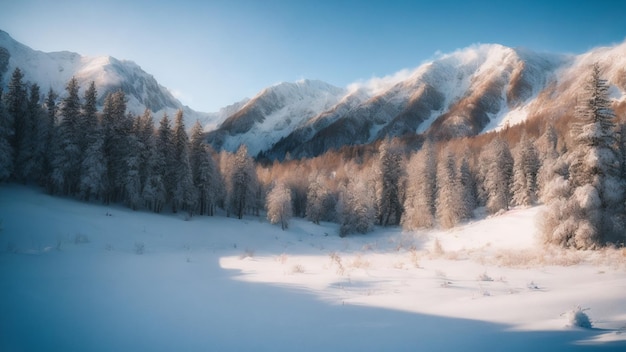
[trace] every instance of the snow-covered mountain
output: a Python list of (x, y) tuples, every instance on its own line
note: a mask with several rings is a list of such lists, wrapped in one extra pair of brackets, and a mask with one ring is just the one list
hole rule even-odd
[(138, 114), (147, 108), (153, 111), (157, 121), (164, 112), (170, 115), (183, 108), (187, 127), (199, 119), (207, 132), (207, 140), (215, 149), (234, 151), (242, 144), (246, 144), (251, 155), (261, 154), (272, 159), (283, 159), (288, 153), (293, 157), (312, 156), (347, 145), (366, 144), (391, 136), (407, 136), (424, 134), (443, 139), (474, 135), (513, 125), (532, 118), (557, 119), (572, 113), (579, 92), (593, 62), (600, 63), (601, 73), (610, 83), (617, 113), (626, 113), (626, 42), (611, 47), (597, 48), (577, 56), (534, 52), (530, 50), (493, 44), (474, 45), (436, 58), (412, 70), (404, 70), (388, 77), (340, 88), (321, 81), (311, 80), (277, 84), (263, 90), (251, 99), (244, 99), (213, 113), (197, 112), (182, 104), (164, 87), (135, 63), (110, 57), (87, 57), (71, 52), (46, 53), (34, 50), (12, 39), (7, 33), (0, 31), (0, 84), (6, 86), (12, 71), (18, 66), (25, 73), (25, 81), (38, 83), (44, 93), (50, 88), (63, 95), (66, 83), (74, 75), (84, 90), (92, 80), (96, 83), (101, 104), (108, 93), (121, 88), (127, 94), (129, 111)]
[(160, 119), (163, 113), (173, 116), (178, 109), (183, 109), (186, 124), (189, 128), (198, 119), (205, 126), (217, 125), (215, 121), (224, 118), (219, 113), (209, 114), (198, 112), (184, 105), (172, 95), (172, 93), (158, 83), (154, 77), (142, 70), (140, 66), (131, 61), (117, 59), (109, 56), (91, 57), (82, 56), (76, 53), (66, 51), (47, 53), (34, 50), (16, 41), (7, 33), (0, 30), (0, 76), (2, 76), (2, 85), (6, 86), (14, 69), (19, 66), (25, 76), (24, 81), (32, 83), (36, 83), (41, 87), (42, 93), (47, 93), (50, 87), (62, 97), (65, 92), (65, 86), (72, 76), (76, 77), (82, 89), (81, 94), (88, 86), (91, 81), (95, 82), (98, 93), (99, 104), (103, 103), (104, 99), (108, 93), (121, 89), (125, 92), (128, 100), (128, 110), (136, 114), (141, 114), (147, 108), (153, 111), (156, 120)]
[(234, 151), (242, 144), (246, 144), (251, 155), (255, 155), (270, 148), (280, 139), (288, 135), (305, 124), (313, 118), (335, 106), (346, 93), (345, 89), (339, 88), (320, 81), (310, 80), (302, 80), (294, 83), (281, 83), (265, 89), (259, 93), (223, 122), (219, 128), (209, 133), (208, 140), (216, 148)]
[[(593, 62), (599, 62), (604, 76), (613, 86), (612, 95), (618, 105), (623, 104), (626, 111), (626, 43), (611, 47), (599, 48), (578, 56), (535, 52), (521, 48), (510, 48), (495, 44), (476, 45), (441, 56), (416, 68), (393, 84), (377, 88), (355, 85), (349, 89), (332, 91), (333, 99), (324, 100), (325, 104), (318, 104), (318, 95), (303, 96), (303, 92), (296, 94), (270, 95), (267, 90), (260, 93), (209, 135), (209, 142), (219, 149), (235, 150), (241, 143), (246, 143), (252, 156), (261, 151), (266, 157), (282, 159), (288, 152), (294, 157), (313, 156), (344, 145), (365, 144), (390, 136), (404, 136), (424, 133), (443, 139), (474, 135), (517, 124), (529, 118), (558, 118), (572, 112), (578, 94)], [(285, 83), (272, 88), (297, 86), (301, 84)], [(299, 112), (306, 106), (310, 107), (305, 114)], [(327, 104), (332, 104), (320, 111)]]

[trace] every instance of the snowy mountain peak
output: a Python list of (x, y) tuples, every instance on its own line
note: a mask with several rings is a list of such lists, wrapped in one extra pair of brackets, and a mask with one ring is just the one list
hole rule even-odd
[(7, 33), (0, 30), (0, 75), (2, 79), (1, 85), (6, 86), (14, 69), (18, 67), (23, 71), (26, 82), (37, 83), (41, 88), (42, 92), (46, 92), (51, 88), (63, 97), (65, 93), (65, 86), (72, 77), (76, 77), (81, 88), (81, 93), (86, 89), (91, 81), (95, 82), (98, 93), (98, 103), (102, 104), (106, 95), (119, 89), (123, 90), (128, 100), (128, 111), (140, 115), (146, 108), (152, 110), (157, 120), (164, 112), (173, 115), (179, 109), (183, 109), (187, 126), (191, 126), (198, 118), (205, 125), (209, 123), (210, 115), (197, 112), (185, 106), (179, 101), (164, 87), (159, 84), (153, 76), (143, 71), (139, 65), (131, 61), (117, 59), (110, 56), (89, 57), (67, 51), (46, 53), (34, 50), (16, 41)]

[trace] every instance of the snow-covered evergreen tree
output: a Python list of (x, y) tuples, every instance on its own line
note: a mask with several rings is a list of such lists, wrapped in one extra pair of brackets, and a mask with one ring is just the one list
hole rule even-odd
[(549, 183), (554, 179), (556, 174), (566, 175), (568, 166), (563, 164), (563, 159), (559, 160), (560, 156), (557, 149), (558, 141), (558, 135), (555, 128), (552, 124), (548, 124), (544, 132), (537, 141), (537, 150), (539, 157), (540, 166), (537, 175), (537, 188), (538, 198), (542, 203), (547, 203), (549, 196)]
[(508, 210), (511, 200), (510, 186), (512, 177), (513, 165), (513, 161), (508, 144), (500, 137), (496, 137), (486, 146), (482, 150), (479, 157), (479, 161), (482, 183), (487, 209), (491, 213), (496, 213), (502, 210)]
[(193, 183), (198, 193), (198, 199), (197, 208), (200, 215), (206, 214), (210, 216), (214, 215), (214, 212), (221, 186), (221, 178), (216, 164), (213, 158), (209, 146), (203, 142), (203, 131), (200, 123), (196, 122), (192, 128), (191, 132), (190, 147), (190, 161)]
[(310, 177), (309, 185), (307, 191), (306, 218), (316, 224), (319, 224), (324, 217), (327, 210), (325, 206), (326, 206), (327, 199), (330, 195), (324, 184), (323, 179), (320, 174)]
[(92, 130), (88, 140), (88, 146), (85, 151), (81, 166), (81, 172), (79, 188), (79, 195), (81, 199), (88, 201), (92, 199), (101, 199), (105, 191), (105, 188), (108, 183), (106, 179), (107, 175), (107, 168), (104, 152), (104, 140), (102, 131), (99, 125), (95, 125)]
[(436, 203), (436, 214), (439, 224), (444, 228), (451, 228), (457, 225), (462, 219), (464, 215), (464, 204), (462, 200), (462, 190), (458, 181), (456, 169), (456, 161), (455, 156), (451, 151), (447, 150), (442, 155), (442, 160), (438, 163), (437, 174), (438, 189)]
[(13, 133), (12, 125), (9, 114), (5, 110), (2, 88), (0, 86), (0, 182), (7, 180), (11, 175), (13, 171), (13, 149), (10, 143), (10, 139)]
[(365, 177), (354, 177), (349, 180), (347, 184), (340, 192), (340, 196), (337, 205), (337, 211), (340, 222), (339, 236), (343, 237), (352, 233), (359, 233), (364, 234), (373, 230), (376, 216), (376, 195), (373, 186), (374, 182), (365, 179)]
[(389, 140), (384, 140), (379, 149), (379, 155), (378, 162), (375, 168), (377, 175), (376, 199), (377, 203), (378, 219), (379, 225), (386, 226), (390, 224), (399, 224), (402, 213), (402, 204), (400, 192), (400, 182), (403, 170), (402, 163), (402, 157), (400, 153), (392, 147)]
[(525, 133), (515, 151), (514, 158), (512, 189), (512, 201), (513, 205), (521, 205), (526, 206), (534, 204), (537, 200), (537, 177), (540, 165), (538, 153), (534, 145), (534, 141), (527, 138)]
[(81, 112), (78, 123), (78, 128), (82, 133), (79, 139), (79, 144), (83, 154), (80, 171), (79, 195), (83, 200), (97, 199), (101, 199), (105, 190), (107, 173), (104, 151), (104, 140), (102, 130), (98, 120), (97, 111), (97, 92), (93, 80), (85, 93)]
[(624, 233), (624, 181), (620, 176), (620, 159), (615, 122), (615, 115), (610, 105), (607, 81), (600, 77), (600, 69), (598, 64), (594, 64), (576, 109), (576, 120), (572, 129), (574, 144), (570, 151), (569, 179), (561, 196), (552, 200), (544, 217), (544, 239), (548, 243), (581, 249), (594, 249), (609, 243), (624, 244), (626, 237)]
[(469, 157), (466, 153), (462, 159), (459, 167), (458, 178), (461, 196), (461, 202), (459, 210), (459, 215), (461, 220), (467, 220), (473, 218), (473, 210), (477, 207), (476, 186), (476, 182), (475, 177), (470, 167), (469, 161)]
[(164, 113), (159, 123), (156, 142), (156, 148), (159, 154), (158, 159), (162, 165), (159, 165), (159, 170), (165, 191), (165, 204), (170, 203), (173, 196), (175, 179), (174, 158), (174, 147), (173, 136), (168, 115)]
[(41, 115), (41, 110), (39, 105), (40, 95), (39, 85), (33, 83), (30, 87), (30, 92), (24, 114), (21, 121), (21, 135), (18, 142), (17, 151), (17, 158), (15, 163), (16, 167), (16, 179), (26, 183), (29, 180), (37, 179), (39, 175), (37, 155), (37, 142), (39, 122)]
[(194, 187), (189, 158), (189, 139), (185, 129), (182, 110), (178, 110), (175, 120), (175, 125), (173, 131), (173, 142), (174, 154), (173, 164), (174, 185), (172, 197), (172, 209), (174, 213), (179, 209), (187, 211), (191, 214), (195, 210), (195, 206), (197, 198), (197, 193)]
[(22, 165), (20, 163), (22, 160), (21, 154), (24, 143), (24, 139), (27, 138), (26, 133), (28, 128), (27, 117), (27, 90), (23, 80), (24, 75), (18, 67), (14, 71), (8, 84), (7, 91), (3, 97), (6, 110), (6, 119), (4, 124), (8, 132), (6, 133), (11, 149), (11, 154), (13, 158), (8, 168), (11, 172), (12, 176), (18, 179), (23, 179)]
[(47, 141), (45, 137), (49, 132), (46, 130), (49, 128), (46, 122), (46, 118), (45, 111), (41, 103), (41, 95), (39, 86), (33, 83), (30, 88), (30, 92), (27, 109), (27, 113), (31, 122), (31, 127), (29, 141), (29, 153), (31, 156), (29, 165), (25, 167), (27, 178), (38, 182), (44, 177), (44, 172), (43, 168), (45, 156), (45, 151), (48, 147), (46, 144)]
[(52, 172), (53, 192), (69, 195), (77, 194), (82, 156), (82, 151), (79, 144), (83, 134), (79, 127), (80, 108), (81, 108), (78, 82), (75, 77), (72, 77), (66, 86), (67, 96), (62, 102), (60, 111), (62, 119), (56, 135), (56, 147), (52, 162)]
[(141, 152), (143, 147), (137, 135), (133, 132), (128, 135), (126, 143), (128, 147), (126, 154), (124, 157), (124, 163), (126, 167), (123, 174), (124, 196), (125, 202), (130, 208), (134, 210), (138, 209), (142, 202), (141, 167)]
[(139, 177), (142, 191), (146, 183), (148, 176), (148, 166), (151, 155), (150, 149), (155, 147), (154, 139), (155, 137), (154, 122), (152, 113), (149, 109), (145, 109), (144, 114), (136, 116), (133, 125), (133, 135), (138, 139), (137, 147), (139, 148), (138, 152), (139, 162)]
[(278, 182), (269, 193), (266, 200), (267, 218), (272, 224), (281, 224), (281, 229), (283, 230), (287, 229), (289, 225), (289, 221), (293, 215), (293, 211), (291, 191), (283, 182)]
[(51, 175), (53, 168), (52, 161), (56, 152), (57, 147), (56, 143), (57, 123), (57, 115), (58, 109), (57, 100), (58, 96), (51, 87), (45, 97), (45, 108), (46, 112), (45, 117), (41, 123), (38, 139), (38, 153), (42, 155), (43, 161), (41, 167), (41, 176), (39, 181), (41, 185), (45, 186), (49, 193), (53, 193), (53, 187)]
[(122, 90), (115, 91), (117, 92), (107, 94), (104, 103), (102, 115), (102, 124), (104, 153), (107, 167), (107, 172), (104, 196), (104, 200), (106, 204), (122, 200), (125, 192), (125, 174), (127, 166), (125, 160), (128, 150), (128, 138), (132, 129), (132, 120), (126, 114), (126, 98)]
[(142, 191), (142, 197), (145, 207), (157, 213), (158, 213), (162, 210), (166, 203), (167, 193), (164, 180), (165, 174), (166, 162), (160, 150), (156, 146), (156, 142), (153, 138), (152, 144), (148, 146), (149, 157), (146, 166), (146, 179)]
[(436, 185), (436, 159), (433, 146), (430, 142), (426, 142), (420, 151), (412, 155), (407, 166), (407, 175), (408, 183), (404, 205), (404, 211), (402, 221), (402, 225), (404, 229), (411, 230), (419, 228), (429, 228), (434, 226), (435, 221)]
[(247, 148), (245, 145), (241, 145), (231, 160), (232, 164), (226, 168), (229, 172), (225, 177), (227, 196), (227, 213), (234, 213), (237, 218), (241, 219), (248, 208), (257, 208), (258, 179), (252, 158), (248, 156)]

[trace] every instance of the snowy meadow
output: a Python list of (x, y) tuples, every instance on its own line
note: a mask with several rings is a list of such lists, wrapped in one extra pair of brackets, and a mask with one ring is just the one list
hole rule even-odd
[(169, 351), (173, 350), (258, 351), (282, 351), (359, 350), (364, 351), (467, 350), (520, 351), (591, 350), (624, 351), (626, 341), (626, 250), (609, 248), (597, 251), (573, 251), (543, 247), (537, 240), (535, 219), (543, 207), (520, 208), (490, 217), (478, 214), (477, 219), (451, 229), (405, 232), (397, 228), (378, 228), (366, 235), (337, 236), (339, 224), (323, 223), (319, 225), (295, 218), (286, 232), (261, 217), (245, 217), (243, 221), (220, 216), (186, 218), (185, 214), (153, 214), (116, 205), (104, 206), (46, 195), (43, 190), (14, 185), (0, 186), (0, 351)]

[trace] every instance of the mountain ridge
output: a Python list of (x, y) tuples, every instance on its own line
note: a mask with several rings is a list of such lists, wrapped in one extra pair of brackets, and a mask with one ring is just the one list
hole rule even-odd
[(445, 54), (440, 54), (415, 68), (402, 70), (389, 76), (354, 83), (346, 87), (336, 87), (320, 80), (304, 79), (294, 82), (282, 82), (265, 88), (250, 99), (246, 98), (211, 113), (196, 111), (178, 101), (171, 92), (133, 61), (116, 59), (110, 56), (88, 57), (68, 51), (46, 53), (33, 49), (12, 39), (8, 33), (0, 30), (0, 73), (5, 87), (11, 71), (19, 66), (25, 74), (25, 82), (37, 82), (44, 93), (51, 87), (62, 96), (67, 82), (74, 75), (84, 91), (90, 81), (96, 82), (101, 105), (106, 94), (120, 88), (127, 94), (129, 111), (139, 115), (146, 107), (153, 111), (156, 121), (163, 114), (173, 115), (179, 109), (183, 110), (188, 128), (198, 119), (205, 128), (207, 142), (217, 150), (235, 151), (241, 144), (246, 144), (250, 155), (281, 160), (288, 155), (297, 158), (315, 156), (348, 145), (368, 144), (386, 138), (421, 135), (437, 139), (445, 139), (471, 136), (511, 126), (533, 118), (557, 119), (573, 112), (579, 90), (584, 83), (585, 73), (593, 62), (600, 62), (603, 76), (611, 83), (611, 95), (618, 111), (626, 111), (626, 42), (606, 47), (599, 47), (578, 55), (535, 52), (527, 48), (512, 48), (497, 44), (476, 44)]
[(140, 65), (130, 60), (122, 60), (109, 56), (101, 56), (91, 57), (68, 51), (45, 52), (33, 49), (15, 40), (6, 32), (0, 30), (0, 75), (2, 79), (1, 85), (6, 86), (14, 69), (18, 67), (22, 70), (25, 82), (36, 83), (40, 86), (42, 92), (46, 92), (51, 88), (63, 98), (67, 82), (73, 77), (79, 81), (81, 95), (91, 81), (95, 82), (98, 93), (98, 103), (101, 108), (107, 94), (120, 89), (126, 94), (128, 111), (139, 115), (146, 109), (151, 109), (157, 121), (163, 114), (174, 115), (179, 108), (184, 111), (185, 123), (189, 128), (197, 119), (205, 126), (210, 124), (216, 117), (206, 113), (196, 111), (184, 105), (166, 88), (159, 84), (153, 76), (142, 69)]

